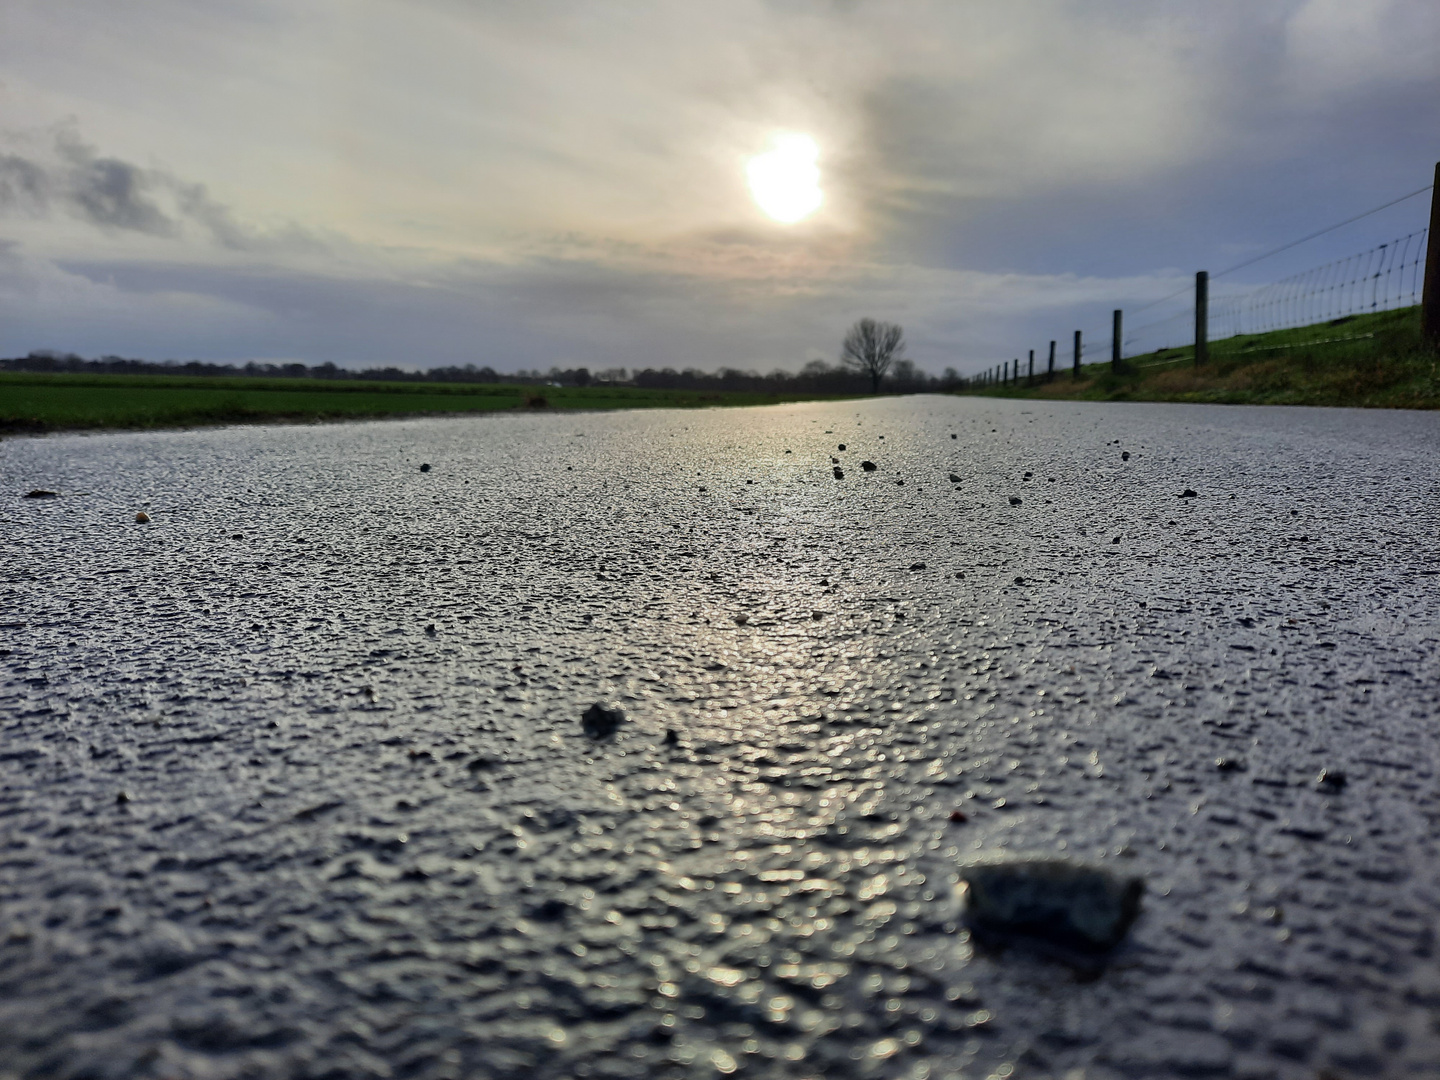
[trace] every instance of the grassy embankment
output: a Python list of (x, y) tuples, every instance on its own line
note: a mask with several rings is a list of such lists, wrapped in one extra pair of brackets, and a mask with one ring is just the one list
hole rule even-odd
[(628, 387), (563, 387), (498, 384), (449, 384), (270, 378), (238, 378), (150, 375), (111, 375), (0, 373), (0, 434), (86, 428), (155, 428), (279, 420), (308, 421), (537, 409), (689, 408), (728, 405), (757, 405), (807, 399), (806, 395), (643, 389)]
[(1123, 400), (1244, 404), (1347, 406), (1440, 409), (1440, 353), (1422, 343), (1418, 306), (1342, 319), (1295, 329), (1235, 337), (1210, 343), (1209, 363), (1195, 367), (1193, 346), (1126, 358), (1124, 371), (1116, 375), (1108, 362), (1084, 365), (1077, 381), (1068, 365), (1057, 373), (1053, 382), (1027, 386), (1025, 380), (1006, 386), (987, 387), (975, 392), (987, 396), (1052, 399), (1115, 401)]

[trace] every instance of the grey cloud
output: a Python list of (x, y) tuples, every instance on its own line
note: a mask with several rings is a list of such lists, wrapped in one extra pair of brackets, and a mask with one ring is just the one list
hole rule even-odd
[(50, 191), (49, 179), (44, 169), (19, 155), (0, 155), (0, 210), (15, 208), (42, 213), (48, 206)]
[(60, 189), (69, 208), (84, 219), (102, 228), (127, 230), (161, 236), (174, 235), (178, 230), (178, 224), (163, 212), (149, 196), (160, 178), (119, 159), (96, 157), (89, 147), (74, 141), (62, 140), (59, 147), (70, 167), (60, 178)]
[(178, 237), (191, 225), (218, 244), (231, 249), (248, 249), (263, 239), (239, 226), (229, 209), (211, 198), (203, 184), (187, 182), (161, 169), (142, 167), (115, 157), (102, 156), (68, 125), (52, 130), (49, 140), (28, 156), (17, 153), (0, 155), (0, 212), (17, 211), (42, 217), (58, 210), (103, 230), (130, 232), (160, 237)]
[[(16, 280), (9, 305), (0, 272), (0, 311), (9, 355), (51, 346), (90, 354), (119, 351), (156, 357), (197, 355), (220, 359), (295, 357), (345, 366), (487, 364), (501, 371), (568, 366), (797, 368), (814, 355), (834, 360), (843, 328), (864, 314), (902, 322), (920, 367), (937, 372), (948, 366), (971, 368), (970, 358), (1008, 349), (1033, 326), (1034, 312), (1086, 305), (1109, 310), (1114, 295), (1158, 296), (1174, 287), (1171, 281), (1075, 280), (930, 271), (895, 280), (883, 267), (864, 269), (810, 293), (720, 289), (709, 278), (616, 268), (601, 261), (545, 259), (519, 265), (467, 259), (404, 276), (312, 273), (272, 266), (77, 260), (31, 270), (51, 275), (43, 291)], [(61, 322), (38, 297), (50, 296), (73, 316)]]

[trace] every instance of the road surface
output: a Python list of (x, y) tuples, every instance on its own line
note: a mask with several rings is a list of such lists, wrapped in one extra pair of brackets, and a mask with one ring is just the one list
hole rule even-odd
[[(1440, 754), (1440, 413), (1049, 403), (920, 397), (734, 410), (535, 415), (13, 439), (0, 447), (0, 1077), (1169, 1077), (1438, 1076)], [(1032, 852), (1143, 876), (1143, 914), (1103, 968), (1076, 967), (1026, 943), (981, 948), (959, 920), (955, 880), (967, 862)], [(588, 737), (580, 715), (602, 701), (628, 717), (611, 740)]]

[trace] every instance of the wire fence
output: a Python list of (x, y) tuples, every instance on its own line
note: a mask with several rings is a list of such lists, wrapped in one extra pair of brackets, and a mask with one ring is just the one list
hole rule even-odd
[[(1207, 336), (1213, 340), (1309, 326), (1351, 316), (1418, 305), (1421, 300), (1428, 229), (1420, 229), (1369, 249), (1263, 285), (1231, 289), (1210, 299)], [(1193, 344), (1195, 330), (1193, 300), (1185, 296), (1183, 309), (1125, 330), (1123, 341), (1125, 355), (1143, 354)]]
[(1261, 333), (1326, 322), (1347, 316), (1416, 305), (1420, 302), (1424, 256), (1429, 230), (1423, 229), (1345, 259), (1337, 260), (1213, 304), (1210, 316), (1211, 336), (1219, 337)]
[[(1149, 356), (1144, 365), (1172, 363), (1195, 357), (1202, 279), (1209, 283), (1427, 192), (1432, 192), (1431, 225), (1362, 251), (1268, 283), (1249, 286), (1225, 284), (1207, 295), (1203, 341), (1230, 344), (1224, 350), (1265, 351), (1238, 338), (1329, 323), (1344, 319), (1424, 304), (1422, 333), (1435, 336), (1440, 325), (1440, 289), (1433, 296), (1426, 294), (1427, 250), (1436, 247), (1428, 261), (1440, 261), (1440, 246), (1430, 242), (1432, 233), (1440, 240), (1440, 193), (1440, 166), (1436, 167), (1436, 182), (1259, 254), (1212, 275), (1197, 274), (1194, 288), (1187, 283), (1168, 295), (1139, 306), (1134, 313), (1148, 312), (1147, 322), (1125, 324), (1118, 349), (1111, 333), (1088, 338), (1076, 331), (1073, 342), (1051, 342), (1048, 353), (1024, 364), (1018, 359), (975, 376), (977, 385), (1052, 379), (1069, 366), (1079, 378), (1081, 364)], [(1305, 345), (1356, 339), (1341, 332)], [(1432, 287), (1440, 282), (1440, 275), (1432, 273)], [(1116, 311), (1115, 324), (1119, 329), (1122, 312)]]

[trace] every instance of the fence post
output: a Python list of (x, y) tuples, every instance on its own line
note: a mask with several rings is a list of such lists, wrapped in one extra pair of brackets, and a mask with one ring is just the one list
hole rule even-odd
[(1029, 386), (1034, 386), (1034, 350), (1029, 350), (1028, 371), (1027, 381)]
[(1049, 344), (1049, 355), (1047, 375), (1047, 382), (1052, 382), (1054, 378), (1055, 361), (1056, 351), (1056, 343), (1053, 339)]
[(1072, 379), (1077, 382), (1080, 378), (1081, 372), (1082, 340), (1082, 332), (1079, 330), (1074, 331), (1073, 364)]
[(1196, 275), (1195, 296), (1195, 366), (1201, 366), (1208, 360), (1208, 271), (1198, 271)]
[(1424, 338), (1440, 347), (1440, 163), (1436, 163), (1436, 184), (1432, 191), (1432, 200), (1422, 299), (1422, 334)]
[(1112, 323), (1112, 372), (1118, 374), (1122, 367), (1122, 309), (1114, 309)]

